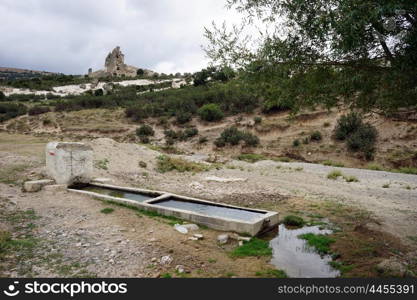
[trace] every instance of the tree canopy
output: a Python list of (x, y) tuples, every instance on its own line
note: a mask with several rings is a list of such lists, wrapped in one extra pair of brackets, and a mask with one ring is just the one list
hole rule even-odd
[[(253, 92), (264, 98), (265, 110), (285, 108), (289, 107), (295, 111), (305, 106), (323, 105), (329, 107), (339, 104), (342, 100), (350, 106), (367, 110), (376, 110), (387, 113), (403, 108), (414, 110), (417, 108), (417, 1), (402, 0), (228, 0), (229, 8), (236, 8), (245, 18), (244, 26), (240, 28), (236, 26), (229, 30), (225, 24), (221, 27), (215, 25), (210, 29), (206, 29), (206, 38), (210, 41), (205, 51), (214, 62), (237, 67), (242, 71), (240, 78), (247, 81), (253, 88)], [(244, 29), (256, 22), (261, 22), (264, 29), (254, 48), (249, 47), (248, 36), (244, 36)]]

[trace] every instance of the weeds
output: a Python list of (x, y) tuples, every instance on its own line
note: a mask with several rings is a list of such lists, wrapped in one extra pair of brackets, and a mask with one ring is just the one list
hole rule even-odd
[(337, 170), (334, 170), (330, 172), (327, 176), (328, 179), (336, 180), (339, 177), (343, 176), (341, 171)]
[(231, 257), (236, 257), (257, 256), (268, 256), (272, 255), (272, 250), (270, 247), (268, 242), (257, 238), (252, 238), (249, 242), (245, 242), (242, 246), (238, 247), (231, 252)]
[(113, 208), (105, 208), (100, 211), (100, 212), (104, 214), (109, 214), (115, 211), (114, 210)]
[(289, 215), (285, 217), (283, 221), (284, 224), (290, 226), (302, 227), (305, 223), (304, 219), (298, 216), (293, 215)]
[(329, 254), (330, 252), (330, 245), (335, 242), (335, 239), (329, 237), (325, 235), (319, 234), (307, 233), (299, 236), (299, 238), (306, 240), (308, 245), (315, 248), (319, 254)]
[(157, 159), (157, 171), (161, 173), (169, 172), (175, 170), (179, 172), (199, 172), (208, 171), (209, 167), (206, 165), (201, 163), (191, 162), (178, 158), (174, 158), (164, 155), (160, 155)]

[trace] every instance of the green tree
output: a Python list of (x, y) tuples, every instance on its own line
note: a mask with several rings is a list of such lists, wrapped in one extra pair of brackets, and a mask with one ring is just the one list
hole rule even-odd
[(417, 110), (417, 19), (417, 2), (401, 0), (291, 0), (228, 0), (229, 7), (234, 7), (244, 14), (248, 25), (261, 21), (267, 24), (268, 31), (262, 34), (257, 48), (248, 48), (247, 36), (244, 35), (245, 29), (233, 28), (230, 32), (226, 25), (219, 27), (214, 25), (212, 29), (206, 29), (206, 36), (209, 41), (206, 52), (213, 62), (238, 66), (244, 71), (240, 77), (264, 99), (265, 110), (290, 108), (296, 111), (302, 107), (321, 105), (328, 107), (336, 105), (343, 99), (348, 105), (367, 110), (377, 110), (385, 113), (392, 112), (405, 107), (413, 110)]

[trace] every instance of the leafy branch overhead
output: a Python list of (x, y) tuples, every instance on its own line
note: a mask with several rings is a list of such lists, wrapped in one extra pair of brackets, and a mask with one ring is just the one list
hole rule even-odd
[[(244, 17), (241, 27), (235, 26), (229, 31), (225, 23), (220, 27), (213, 24), (212, 29), (206, 29), (205, 37), (208, 41), (205, 51), (213, 62), (236, 67), (242, 71), (240, 77), (252, 88), (253, 92), (265, 100), (265, 109), (270, 110), (289, 108), (296, 112), (303, 107), (312, 107), (319, 105), (330, 107), (338, 105), (342, 100), (353, 108), (389, 113), (402, 108), (416, 111), (417, 105), (417, 7), (416, 1), (391, 0), (378, 1), (364, 0), (291, 0), (228, 0), (228, 7), (237, 9)], [(260, 32), (257, 39), (250, 40), (248, 32), (253, 32), (254, 25)]]

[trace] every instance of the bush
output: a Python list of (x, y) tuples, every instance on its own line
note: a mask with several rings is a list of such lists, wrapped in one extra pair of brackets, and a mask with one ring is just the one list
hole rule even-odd
[(369, 160), (373, 159), (374, 154), (375, 150), (375, 145), (377, 138), (378, 133), (374, 126), (367, 124), (363, 123), (359, 115), (353, 112), (349, 114), (341, 117), (338, 121), (337, 125), (335, 129), (335, 137), (340, 140), (346, 140), (347, 146), (349, 150), (355, 152), (359, 151), (364, 153), (366, 159)]
[(46, 106), (34, 106), (28, 110), (28, 115), (39, 115), (45, 113), (50, 112), (50, 108)]
[(186, 139), (193, 137), (197, 135), (198, 135), (198, 129), (193, 127), (194, 128), (188, 128), (184, 130), (184, 134), (183, 134)]
[(199, 144), (203, 144), (207, 142), (208, 141), (207, 137), (203, 137), (205, 136), (201, 137), (200, 137), (198, 141)]
[(148, 125), (143, 125), (136, 129), (136, 135), (140, 137), (144, 137), (153, 136), (155, 132), (154, 131), (152, 127)]
[(192, 114), (190, 112), (186, 112), (180, 111), (176, 116), (176, 121), (180, 124), (184, 124), (189, 122), (192, 118)]
[(258, 145), (260, 141), (258, 137), (248, 132), (244, 132), (239, 130), (234, 126), (227, 128), (221, 133), (220, 137), (215, 140), (214, 144), (218, 147), (223, 147), (227, 144), (234, 145), (238, 145), (240, 141), (244, 141), (246, 146), (254, 146)]
[(299, 139), (295, 139), (293, 142), (293, 147), (296, 147), (300, 146), (300, 142)]
[(6, 99), (6, 98), (5, 94), (1, 91), (0, 92), (0, 101), (2, 101)]
[(203, 106), (198, 110), (198, 114), (202, 120), (209, 121), (209, 122), (221, 120), (224, 116), (223, 112), (222, 111), (218, 105), (213, 103), (211, 103)]
[(200, 163), (191, 162), (178, 158), (174, 158), (164, 155), (160, 155), (162, 156), (157, 157), (157, 170), (162, 173), (163, 173), (175, 170), (179, 172), (197, 172), (208, 171), (208, 166), (205, 165)]
[(26, 114), (27, 110), (26, 106), (22, 104), (10, 103), (0, 103), (0, 122), (6, 121), (15, 117)]
[(353, 134), (348, 137), (347, 142), (348, 149), (355, 152), (360, 151), (365, 154), (366, 159), (373, 159), (373, 154), (375, 150), (374, 146), (376, 142), (377, 136), (377, 131), (371, 124), (365, 124), (360, 127)]
[(321, 141), (322, 139), (322, 134), (318, 131), (313, 131), (315, 132), (311, 133), (310, 138), (311, 140), (316, 141)]
[(347, 115), (343, 115), (337, 122), (337, 124), (335, 130), (335, 135), (336, 139), (340, 140), (344, 140), (359, 129), (363, 124), (362, 120), (359, 114), (355, 113), (356, 112), (352, 112)]
[(285, 217), (283, 221), (284, 224), (290, 226), (295, 226), (300, 227), (304, 225), (305, 223), (305, 221), (301, 217), (293, 215), (289, 215)]
[(254, 123), (256, 124), (260, 124), (262, 122), (262, 118), (258, 116), (257, 115), (254, 119)]
[(94, 96), (103, 96), (104, 94), (104, 93), (103, 89), (98, 89), (94, 91)]

